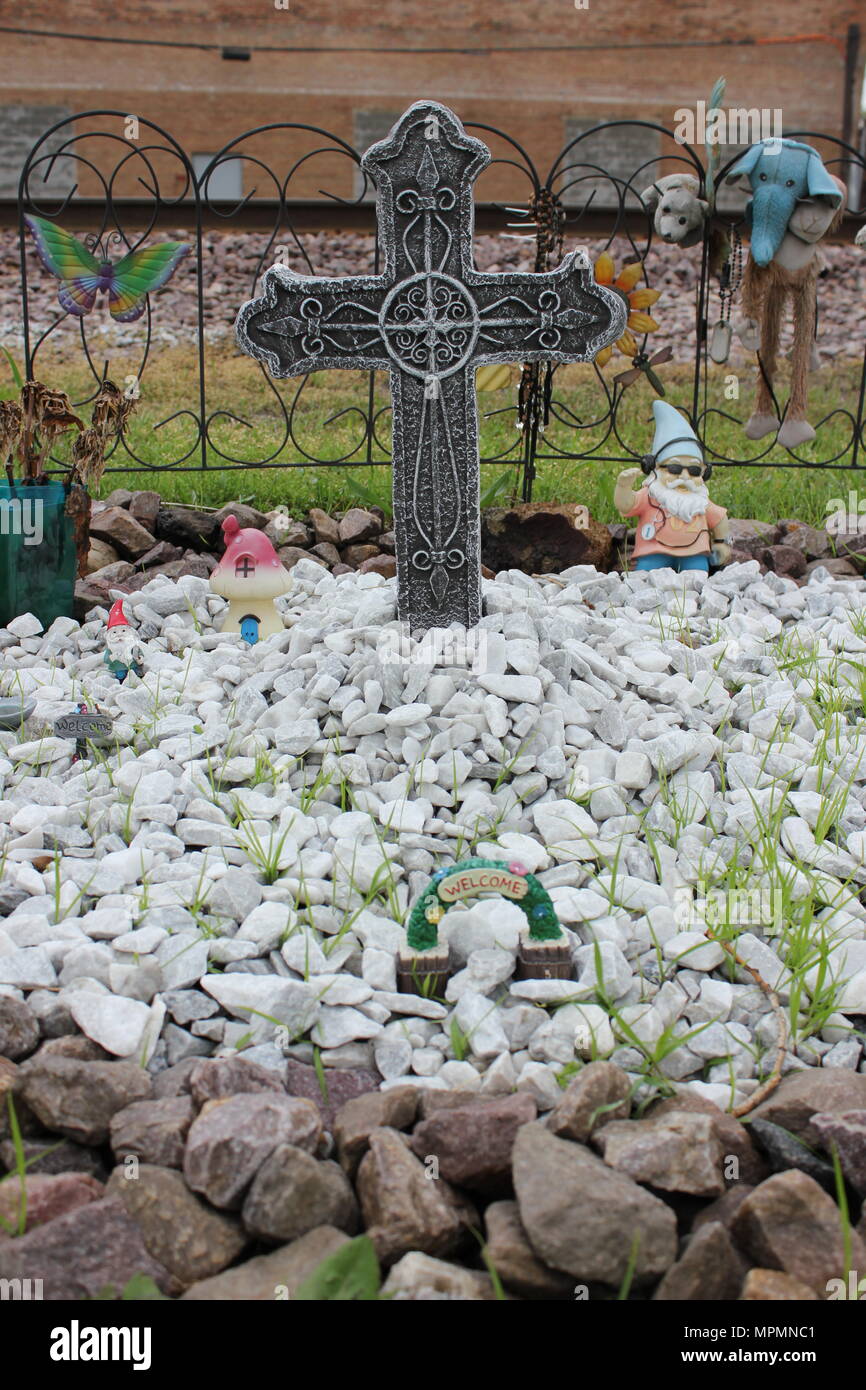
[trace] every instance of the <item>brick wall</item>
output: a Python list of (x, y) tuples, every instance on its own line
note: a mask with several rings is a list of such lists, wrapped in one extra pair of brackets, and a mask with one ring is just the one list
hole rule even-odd
[[(518, 137), (544, 172), (568, 133), (607, 119), (640, 119), (672, 126), (674, 110), (707, 98), (717, 75), (727, 75), (726, 106), (781, 108), (785, 127), (841, 134), (844, 62), (841, 49), (848, 24), (862, 19), (862, 0), (814, 0), (807, 10), (786, 0), (719, 5), (712, 0), (591, 0), (588, 9), (577, 10), (573, 0), (368, 0), (287, 0), (289, 9), (277, 9), (274, 0), (138, 0), (127, 23), (113, 0), (95, 0), (83, 25), (80, 5), (32, 0), (25, 10), (7, 11), (5, 22), (29, 27), (223, 44), (339, 46), (348, 50), (329, 54), (258, 53), (248, 62), (227, 62), (214, 52), (122, 47), (0, 35), (4, 59), (0, 81), (0, 195), (10, 195), (24, 133), (39, 125), (39, 109), (109, 108), (151, 119), (171, 132), (189, 153), (211, 153), (241, 130), (272, 121), (297, 121), (330, 129), (351, 143), (420, 96), (443, 100), (465, 120), (500, 126)], [(302, 171), (290, 192), (310, 197), (323, 187), (347, 197), (356, 192), (351, 165), (331, 156)], [(245, 148), (283, 165), (311, 146), (309, 140), (284, 133)], [(527, 191), (515, 174), (500, 166), (482, 177), (479, 197), (514, 199)], [(399, 47), (483, 47), (513, 47), (514, 53), (404, 54), (386, 51)], [(837, 40), (717, 47), (719, 39), (783, 39), (805, 31)], [(164, 164), (165, 189), (179, 191), (183, 171)], [(607, 45), (605, 51), (566, 52), (564, 44)], [(642, 46), (631, 53), (609, 47), (623, 42)], [(248, 169), (243, 178), (247, 190), (255, 177)], [(548, 44), (554, 52), (527, 51)]]

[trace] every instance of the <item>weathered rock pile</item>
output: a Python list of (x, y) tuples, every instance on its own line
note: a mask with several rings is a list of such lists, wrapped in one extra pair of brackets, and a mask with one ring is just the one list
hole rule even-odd
[[(221, 522), (231, 512), (243, 525), (263, 529), (276, 547), (287, 570), (306, 557), (337, 576), (355, 570), (390, 578), (396, 573), (395, 538), (385, 514), (378, 508), (354, 508), (331, 515), (315, 507), (297, 520), (278, 508), (265, 514), (245, 504), (231, 503), (219, 510), (164, 503), (157, 492), (116, 489), (103, 501), (92, 503), (90, 551), (87, 576), (76, 587), (76, 614), (82, 620), (93, 606), (106, 605), (110, 591), (137, 592), (156, 575), (208, 577), (223, 549)], [(579, 504), (532, 503), (487, 508), (482, 514), (482, 552), (485, 578), (500, 570), (517, 569), (529, 574), (555, 574), (576, 565), (591, 565), (600, 570), (620, 570), (629, 566), (634, 531), (623, 523), (600, 524)], [(730, 523), (734, 562), (758, 561), (762, 572), (773, 572), (802, 582), (819, 565), (841, 579), (866, 572), (866, 533), (846, 530), (847, 522), (829, 519), (830, 531), (790, 519), (774, 523), (735, 519)]]
[[(291, 1062), (280, 1072), (237, 1058), (211, 1061), (190, 1058), (153, 1077), (130, 1062), (115, 1061), (86, 1039), (63, 1036), (2, 1067), (2, 1086), (13, 1095), (30, 1167), (23, 1180), (11, 1175), (0, 1187), (0, 1213), (14, 1230), (22, 1187), (26, 1195), (26, 1230), (0, 1239), (0, 1278), (41, 1280), (45, 1299), (83, 1299), (147, 1274), (166, 1295), (194, 1300), (270, 1300), (294, 1293), (324, 1259), (360, 1231), (369, 1235), (386, 1276), (383, 1293), (409, 1300), (491, 1300), (497, 1296), (491, 1264), (506, 1299), (555, 1300), (613, 1296), (631, 1274), (632, 1297), (661, 1300), (816, 1300), (838, 1295), (847, 1259), (839, 1209), (810, 1169), (836, 1140), (854, 1209), (866, 1194), (866, 1076), (816, 1072), (787, 1077), (754, 1122), (786, 1136), (793, 1153), (786, 1162), (738, 1121), (683, 1091), (634, 1116), (628, 1074), (609, 1062), (590, 1062), (568, 1085), (544, 1120), (530, 1094), (483, 1096), (402, 1085), (385, 1093), (363, 1090), (372, 1079), (358, 1073), (331, 1074), (341, 1085), (320, 1090), (312, 1069)], [(19, 1052), (26, 1008), (0, 998), (0, 1040), (15, 1030)], [(866, 1222), (850, 1234), (850, 1260), (856, 1270), (866, 1261)], [(0, 1144), (0, 1160), (11, 1166), (14, 1148), (7, 1136)], [(819, 1157), (800, 1142), (807, 1136), (825, 1149)], [(486, 1266), (475, 1235), (481, 1230), (486, 1247)]]

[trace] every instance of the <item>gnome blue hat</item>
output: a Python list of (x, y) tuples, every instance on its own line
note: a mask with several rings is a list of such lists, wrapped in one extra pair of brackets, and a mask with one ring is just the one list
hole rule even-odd
[(653, 402), (653, 409), (655, 428), (652, 451), (656, 464), (662, 464), (665, 460), (677, 456), (692, 457), (702, 464), (704, 460), (702, 449), (695, 433), (687, 419), (669, 403), (658, 399)]

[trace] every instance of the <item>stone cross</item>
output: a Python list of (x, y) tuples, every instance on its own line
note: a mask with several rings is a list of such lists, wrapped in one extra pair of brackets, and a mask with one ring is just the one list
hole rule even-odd
[(553, 272), (480, 273), (472, 266), (473, 182), (491, 158), (485, 144), (467, 135), (457, 117), (442, 105), (427, 100), (411, 106), (385, 140), (370, 147), (361, 164), (377, 186), (378, 233), (384, 269), (380, 275), (328, 279), (298, 274), (279, 264), (265, 272), (262, 296), (242, 305), (237, 322), (238, 343), (278, 378), (338, 367), (389, 370), (393, 416), (393, 505), (400, 619), (414, 631), (431, 627), (474, 626), (480, 618), (480, 525), (478, 427), (473, 368), (484, 363), (588, 361), (625, 330), (626, 308), (623, 298), (595, 282), (586, 252), (571, 252)]

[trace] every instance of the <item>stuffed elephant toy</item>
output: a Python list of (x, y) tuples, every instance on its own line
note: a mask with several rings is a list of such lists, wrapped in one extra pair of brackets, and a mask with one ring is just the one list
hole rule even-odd
[(753, 144), (728, 173), (726, 182), (739, 186), (747, 185), (752, 194), (745, 213), (751, 226), (751, 257), (758, 266), (766, 266), (773, 260), (780, 248), (798, 204), (803, 200), (813, 200), (835, 211), (841, 205), (842, 195), (838, 185), (828, 173), (817, 151), (810, 146), (791, 139), (772, 138)]
[(698, 179), (693, 175), (685, 173), (676, 173), (661, 177), (642, 192), (641, 199), (646, 208), (654, 214), (654, 228), (657, 235), (667, 243), (690, 247), (701, 241), (704, 233), (704, 223), (709, 211), (709, 203), (698, 196), (700, 187)]
[[(752, 195), (745, 212), (751, 229), (750, 255), (743, 282), (742, 305), (746, 317), (738, 332), (746, 349), (759, 351), (761, 364), (754, 409), (744, 431), (753, 440), (775, 433), (780, 444), (790, 450), (814, 438), (815, 432), (806, 419), (808, 373), (813, 364), (818, 278), (822, 262), (818, 249), (819, 239), (839, 223), (844, 212), (845, 185), (827, 171), (816, 149), (791, 139), (773, 138), (753, 144), (727, 175), (727, 183), (745, 183)], [(773, 391), (783, 311), (788, 300), (792, 304), (794, 327), (790, 396), (782, 421), (777, 416)]]

